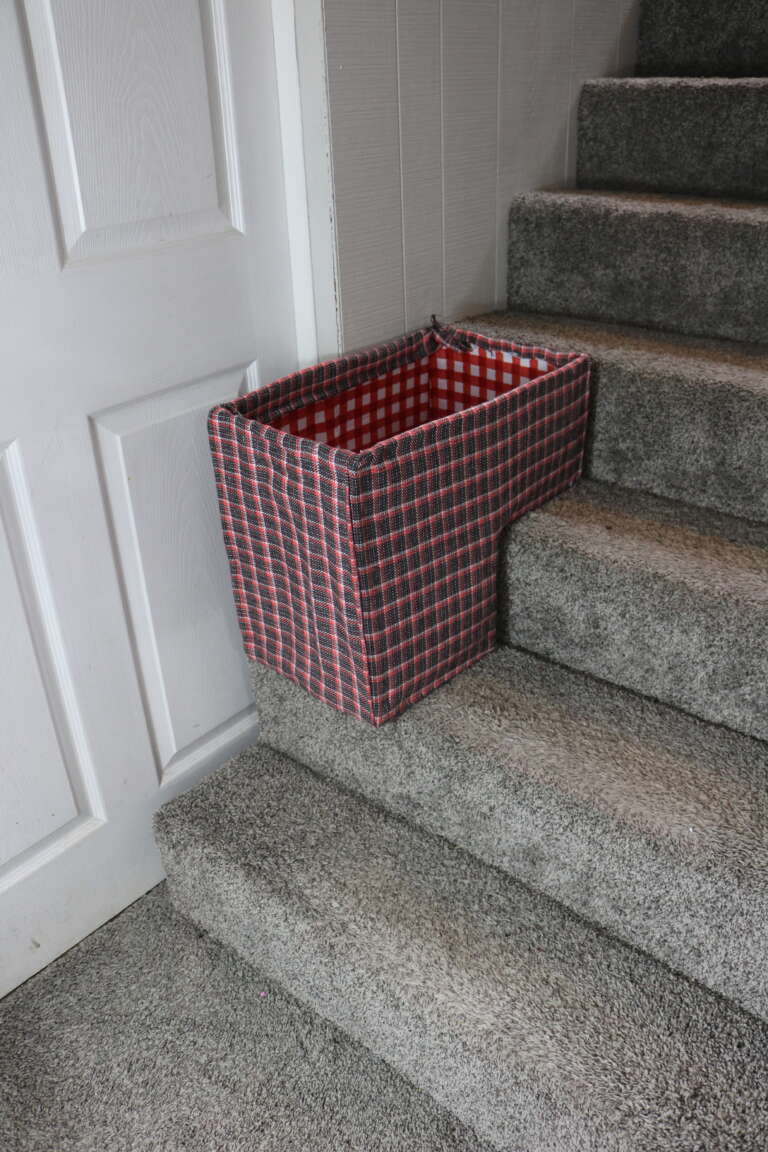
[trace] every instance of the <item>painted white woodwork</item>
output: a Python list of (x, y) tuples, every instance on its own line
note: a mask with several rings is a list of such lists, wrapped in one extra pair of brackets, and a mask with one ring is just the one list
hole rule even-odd
[(326, 41), (332, 158), (336, 198), (342, 343), (347, 349), (389, 337), (426, 321), (433, 311), (450, 318), (505, 304), (507, 215), (512, 196), (522, 191), (572, 183), (575, 169), (575, 115), (581, 83), (593, 76), (631, 73), (634, 61), (639, 0), (401, 0), (326, 0)]
[[(151, 887), (163, 876), (150, 829), (153, 810), (253, 739), (256, 725), (234, 613), (206, 443), (205, 414), (212, 403), (295, 368), (299, 332), (303, 356), (312, 355), (315, 316), (333, 314), (332, 277), (317, 300), (318, 271), (307, 238), (309, 213), (296, 145), (301, 136), (295, 36), (291, 26), (273, 29), (271, 0), (0, 0), (0, 338), (4, 398), (0, 411), (0, 734), (0, 994), (19, 983)], [(283, 65), (292, 70), (292, 93), (276, 76)], [(283, 163), (291, 158), (291, 196), (286, 196)]]
[[(232, 600), (215, 496), (210, 467), (205, 420), (210, 406), (239, 394), (245, 365), (203, 381), (177, 387), (93, 416), (126, 603), (160, 782), (165, 783), (215, 753), (253, 737), (255, 718)], [(242, 704), (241, 715), (232, 715), (233, 701)]]
[[(297, 354), (299, 366), (304, 367), (316, 362), (319, 356), (318, 320), (315, 309), (314, 273), (312, 259), (310, 216), (307, 202), (308, 166), (305, 156), (307, 145), (302, 118), (301, 85), (296, 15), (293, 4), (274, 0), (272, 6), (275, 54), (281, 65), (277, 72), (278, 91), (282, 133), (282, 152), (288, 224), (289, 247), (294, 294)], [(325, 107), (323, 76), (320, 105)], [(328, 151), (326, 146), (326, 165), (328, 160)]]
[[(295, 139), (300, 132), (303, 137), (303, 152), (309, 249), (314, 300), (314, 333), (317, 343), (317, 359), (322, 360), (333, 358), (341, 349), (340, 297), (338, 291), (338, 259), (330, 128), (323, 0), (273, 0), (275, 32), (280, 77), (286, 76), (288, 85), (294, 87), (298, 68), (299, 108), (290, 119), (290, 108), (295, 109), (295, 97), (291, 95), (286, 105), (281, 101), (281, 116), (289, 118), (283, 133), (295, 155)], [(287, 42), (288, 54), (293, 48), (285, 27), (290, 21), (285, 10), (293, 13), (296, 61), (287, 58), (281, 47)], [(311, 323), (311, 315), (301, 302), (301, 290), (295, 283), (297, 323)], [(299, 337), (299, 357), (306, 360), (308, 341)], [(292, 253), (300, 250), (304, 243), (304, 235), (292, 247)], [(286, 160), (286, 184), (290, 179), (291, 165)], [(302, 221), (297, 227), (297, 233), (304, 230)]]
[(231, 229), (242, 230), (242, 211), (223, 0), (139, 0), (113, 5), (87, 0), (24, 0), (57, 200), (64, 262), (69, 262)]
[(3, 809), (0, 845), (0, 888), (28, 850), (51, 844), (82, 817), (102, 812), (97, 786), (84, 742), (43, 559), (17, 442), (0, 448), (0, 586), (4, 591), (0, 644), (5, 672), (0, 683), (0, 713), (3, 718)]

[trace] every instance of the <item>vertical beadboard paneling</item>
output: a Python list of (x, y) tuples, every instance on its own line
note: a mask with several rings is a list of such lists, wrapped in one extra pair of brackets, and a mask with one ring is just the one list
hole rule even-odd
[(324, 0), (344, 344), (348, 348), (374, 342), (423, 323), (434, 310), (452, 318), (504, 304), (506, 293), (506, 240), (509, 202), (519, 192), (574, 183), (577, 153), (577, 110), (581, 86), (588, 78), (632, 73), (635, 64), (639, 0)]
[(329, 92), (344, 347), (350, 350), (402, 332), (405, 326), (403, 276), (402, 221), (395, 0), (325, 0)]
[(620, 20), (617, 65), (617, 74), (624, 76), (634, 75), (638, 49), (640, 6), (641, 0), (620, 0), (619, 6)]
[(403, 231), (406, 320), (408, 329), (427, 323), (431, 314), (443, 312), (442, 244), (441, 39), (440, 0), (398, 0), (398, 42), (403, 207)]
[(460, 316), (488, 306), (494, 300), (497, 250), (496, 206), (499, 0), (443, 0), (443, 136), (444, 140), (445, 312), (448, 317)]
[(617, 71), (619, 45), (624, 4), (618, 4), (613, 0), (575, 0), (574, 11), (574, 43), (571, 71), (568, 144), (566, 183), (575, 183), (578, 142), (577, 121), (579, 99), (583, 83), (591, 78), (615, 75)]
[(496, 300), (502, 306), (506, 297), (506, 243), (509, 202), (515, 194), (537, 188), (563, 185), (568, 143), (568, 109), (573, 31), (573, 0), (504, 0), (501, 34), (501, 98), (497, 235), (500, 254)]

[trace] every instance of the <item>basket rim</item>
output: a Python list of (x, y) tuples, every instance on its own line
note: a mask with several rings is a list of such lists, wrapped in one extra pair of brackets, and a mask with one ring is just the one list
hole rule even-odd
[[(461, 434), (468, 420), (556, 376), (580, 368), (591, 369), (591, 356), (585, 352), (564, 352), (492, 337), (454, 324), (435, 324), (406, 334), (398, 340), (328, 360), (282, 377), (241, 397), (215, 405), (209, 412), (209, 423), (230, 422), (252, 438), (265, 439), (294, 453), (313, 456), (353, 473), (389, 461), (416, 447), (426, 447), (433, 442), (437, 429), (446, 429), (452, 434)], [(555, 363), (552, 368), (495, 397), (468, 406), (457, 412), (449, 412), (399, 432), (359, 451), (332, 445), (282, 429), (243, 410), (257, 398), (262, 404), (270, 393), (293, 383), (298, 391), (304, 382), (309, 386), (319, 370), (345, 365), (346, 382), (337, 375), (318, 383), (319, 392), (299, 404), (284, 402), (270, 419), (297, 411), (322, 399), (329, 399), (392, 369), (381, 365), (381, 360), (407, 356), (403, 363), (412, 363), (422, 356), (431, 357), (443, 347), (455, 347), (458, 341), (476, 342), (483, 351), (509, 351), (527, 358), (539, 357)], [(355, 378), (368, 367), (372, 376)]]

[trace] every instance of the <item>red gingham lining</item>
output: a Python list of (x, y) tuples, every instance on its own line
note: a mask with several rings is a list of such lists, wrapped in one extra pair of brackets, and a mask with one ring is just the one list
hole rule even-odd
[[(379, 725), (489, 651), (494, 644), (498, 534), (509, 522), (573, 484), (581, 472), (589, 397), (589, 358), (517, 346), (448, 326), (413, 332), (399, 341), (308, 369), (211, 411), (209, 433), (225, 540), (244, 645), (248, 658), (266, 663), (333, 706)], [(328, 429), (314, 418), (298, 436), (298, 422), (312, 406), (342, 405), (352, 392), (358, 393), (338, 432), (341, 446), (305, 436), (310, 427)], [(382, 386), (387, 388), (384, 418), (347, 429), (360, 397)], [(401, 414), (392, 405), (417, 390), (420, 400), (404, 410), (415, 413), (411, 426), (395, 429)], [(422, 392), (425, 363), (431, 378), (427, 400)], [(437, 387), (447, 370), (450, 387)], [(363, 446), (363, 434), (377, 439)]]
[(425, 357), (364, 382), (330, 398), (324, 398), (270, 421), (273, 426), (299, 436), (355, 452), (359, 452), (401, 433), (433, 420), (491, 400), (556, 367), (542, 355), (525, 357), (504, 349), (484, 349), (472, 344), (467, 350), (444, 346)]

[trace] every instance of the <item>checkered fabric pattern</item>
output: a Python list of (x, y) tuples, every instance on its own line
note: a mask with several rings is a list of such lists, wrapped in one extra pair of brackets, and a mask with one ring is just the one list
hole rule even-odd
[(488, 652), (495, 642), (498, 536), (506, 524), (572, 485), (581, 474), (589, 403), (590, 362), (586, 355), (556, 353), (494, 340), (459, 328), (434, 324), (395, 342), (303, 371), (211, 411), (209, 432), (225, 541), (246, 656), (267, 664), (333, 706), (378, 726)]

